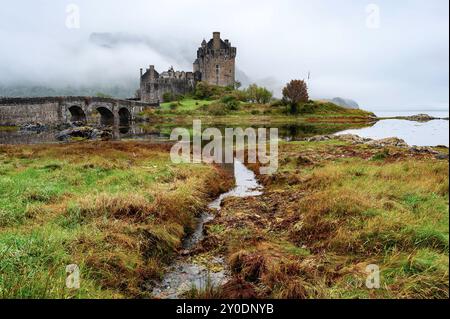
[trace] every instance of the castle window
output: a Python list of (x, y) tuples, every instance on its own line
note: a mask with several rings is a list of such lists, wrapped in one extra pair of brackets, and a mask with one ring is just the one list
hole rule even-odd
[(216, 65), (216, 85), (219, 85), (219, 80), (220, 66), (218, 65)]

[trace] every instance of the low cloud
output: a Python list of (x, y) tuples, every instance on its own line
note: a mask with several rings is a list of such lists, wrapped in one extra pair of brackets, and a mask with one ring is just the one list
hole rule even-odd
[[(278, 96), (282, 86), (292, 78), (305, 79), (311, 71), (310, 93), (313, 98), (330, 98), (338, 96), (355, 99), (362, 107), (373, 109), (448, 109), (449, 81), (448, 0), (421, 1), (417, 0), (377, 1), (380, 11), (379, 28), (368, 28), (366, 7), (370, 2), (359, 0), (340, 2), (332, 0), (304, 1), (239, 1), (213, 2), (204, 0), (134, 1), (130, 2), (110, 0), (60, 2), (45, 0), (31, 1), (18, 0), (3, 4), (0, 14), (0, 36), (2, 43), (0, 54), (0, 85), (37, 85), (54, 87), (75, 86), (138, 86), (139, 68), (154, 64), (159, 71), (172, 66), (178, 69), (191, 70), (196, 51), (202, 39), (211, 37), (213, 31), (219, 31), (238, 48), (238, 76), (245, 82), (256, 82), (270, 88)], [(66, 6), (72, 2), (79, 7), (80, 29), (66, 28)]]

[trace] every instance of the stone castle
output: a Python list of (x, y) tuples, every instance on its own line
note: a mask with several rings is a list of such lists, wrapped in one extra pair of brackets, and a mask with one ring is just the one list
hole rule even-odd
[(235, 84), (235, 60), (237, 49), (231, 46), (230, 40), (222, 40), (219, 32), (214, 32), (213, 37), (208, 43), (204, 39), (200, 47), (197, 51), (197, 57), (193, 64), (193, 72), (175, 71), (172, 67), (168, 70), (159, 74), (151, 64), (144, 74), (143, 69), (140, 70), (140, 87), (137, 93), (139, 101), (150, 103), (158, 103), (163, 102), (163, 95), (168, 92), (177, 95), (183, 95), (193, 91), (197, 82), (202, 81), (212, 85), (227, 86)]

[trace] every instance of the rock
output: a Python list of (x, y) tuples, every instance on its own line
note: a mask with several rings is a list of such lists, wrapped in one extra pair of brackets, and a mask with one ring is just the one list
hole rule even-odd
[(357, 135), (351, 134), (345, 134), (341, 135), (336, 135), (337, 139), (355, 144), (362, 144), (372, 140), (371, 139), (363, 138)]
[(449, 160), (449, 154), (440, 153), (436, 155), (435, 154), (435, 158), (439, 160)]
[(75, 127), (64, 130), (56, 134), (56, 139), (61, 141), (65, 141), (71, 138), (77, 137), (81, 138), (90, 139), (105, 138), (110, 136), (111, 132), (104, 130), (106, 131), (101, 131), (91, 127), (83, 126), (85, 127)]
[(310, 142), (318, 142), (323, 141), (330, 140), (332, 137), (328, 135), (318, 135), (320, 136), (315, 136), (304, 139), (305, 141)]
[(181, 256), (188, 256), (191, 252), (190, 250), (184, 249), (186, 250), (181, 250), (180, 253)]
[(74, 127), (81, 127), (85, 125), (86, 124), (82, 121), (73, 121), (75, 122), (71, 122), (71, 126)]
[(367, 142), (366, 144), (371, 146), (380, 147), (390, 147), (388, 146), (395, 147), (408, 148), (409, 146), (404, 140), (396, 137), (389, 137), (391, 138), (386, 138), (378, 140), (372, 140)]
[(46, 125), (44, 125), (40, 123), (28, 123), (26, 124), (25, 124), (20, 127), (20, 131), (38, 132), (42, 132), (47, 130), (50, 128)]
[(440, 153), (436, 151), (430, 147), (418, 146), (414, 146), (408, 149), (410, 150), (410, 151), (415, 153), (419, 153), (424, 154), (422, 153), (434, 154), (438, 154)]
[(403, 116), (395, 117), (396, 119), (400, 119), (412, 121), (423, 122), (427, 122), (433, 120), (439, 119), (440, 118), (436, 118), (427, 114), (416, 114), (418, 115), (407, 116)]

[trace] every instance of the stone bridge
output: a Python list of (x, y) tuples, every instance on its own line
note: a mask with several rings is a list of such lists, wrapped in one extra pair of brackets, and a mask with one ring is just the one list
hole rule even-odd
[(77, 121), (84, 122), (88, 124), (114, 125), (124, 126), (135, 120), (137, 115), (146, 109), (158, 107), (158, 105), (131, 100), (123, 100), (110, 98), (90, 97), (39, 97), (35, 98), (0, 98), (0, 126), (17, 126), (29, 123), (40, 123), (46, 125), (57, 125)]

